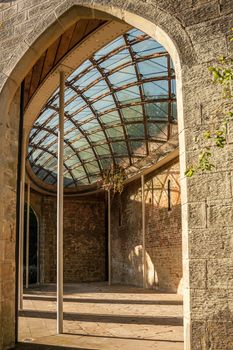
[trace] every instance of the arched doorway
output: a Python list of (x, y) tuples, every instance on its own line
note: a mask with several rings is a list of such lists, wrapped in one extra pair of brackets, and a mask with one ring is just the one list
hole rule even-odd
[[(73, 50), (66, 55), (60, 65), (60, 69), (69, 65), (69, 74), (65, 83), (65, 145), (64, 164), (65, 168), (64, 235), (64, 282), (72, 283), (83, 282), (87, 284), (73, 286), (65, 285), (66, 297), (72, 307), (73, 322), (69, 323), (69, 333), (81, 335), (76, 329), (81, 326), (86, 337), (99, 338), (100, 342), (107, 337), (111, 339), (113, 348), (119, 338), (123, 342), (139, 340), (143, 342), (143, 347), (152, 345), (153, 341), (149, 339), (153, 334), (150, 326), (146, 336), (140, 327), (149, 319), (150, 325), (157, 322), (154, 315), (161, 311), (157, 310), (143, 318), (137, 314), (134, 321), (131, 315), (108, 314), (108, 309), (118, 303), (120, 312), (124, 312), (121, 305), (126, 305), (130, 312), (143, 313), (143, 309), (134, 307), (138, 305), (137, 294), (144, 298), (140, 305), (149, 311), (148, 305), (164, 303), (164, 297), (160, 301), (155, 298), (155, 290), (166, 288), (170, 293), (178, 289), (178, 279), (182, 278), (181, 233), (179, 224), (179, 236), (178, 269), (171, 272), (166, 282), (161, 267), (167, 263), (168, 256), (157, 262), (151, 250), (154, 239), (152, 233), (141, 242), (141, 221), (155, 203), (150, 187), (145, 191), (144, 184), (139, 186), (133, 200), (125, 199), (129, 203), (129, 207), (133, 204), (138, 213), (128, 213), (129, 221), (134, 221), (134, 216), (140, 219), (133, 224), (138, 232), (135, 236), (133, 228), (122, 222), (121, 229), (115, 223), (116, 213), (113, 208), (117, 207), (113, 196), (108, 203), (108, 231), (112, 231), (113, 240), (117, 241), (124, 225), (127, 233), (121, 248), (113, 244), (108, 234), (108, 243), (104, 239), (101, 204), (104, 199), (102, 187), (98, 188), (100, 182), (104, 180), (104, 174), (112, 165), (122, 167), (132, 174), (127, 177), (131, 187), (131, 182), (138, 185), (136, 177), (146, 175), (145, 184), (153, 177), (150, 173), (173, 160), (177, 160), (178, 135), (177, 126), (175, 74), (172, 61), (168, 53), (162, 45), (140, 30), (114, 21), (102, 24)], [(27, 173), (33, 188), (42, 195), (41, 234), (43, 257), (44, 282), (52, 284), (56, 281), (56, 196), (57, 170), (58, 101), (59, 89), (43, 101), (44, 107), (40, 112), (39, 107), (43, 100), (44, 93), (49, 94), (51, 87), (56, 83), (57, 75), (52, 75), (48, 81), (44, 80), (27, 107), (24, 118), (28, 120), (26, 138), (28, 139)], [(50, 294), (53, 301), (54, 286), (45, 286), (39, 290), (26, 297), (25, 304), (28, 309), (27, 301), (38, 301), (36, 309), (24, 310), (20, 315), (24, 321), (29, 317), (35, 321), (38, 317), (37, 312), (40, 308), (40, 292), (43, 302)], [(182, 347), (182, 315), (174, 314), (162, 319), (162, 325), (155, 324), (158, 332), (163, 333), (163, 328), (168, 321), (169, 332), (176, 333), (176, 339), (163, 339)], [(121, 281), (122, 286), (91, 285), (86, 283), (93, 281), (102, 282), (105, 277), (105, 251), (108, 244), (108, 284), (118, 283), (118, 272), (125, 276)], [(81, 292), (83, 295), (79, 307), (85, 310), (85, 301), (90, 304), (89, 317), (83, 312), (78, 316), (75, 311), (74, 301)], [(181, 310), (182, 299), (166, 294), (169, 300), (165, 300), (164, 308), (173, 308)], [(93, 318), (102, 324), (109, 320), (109, 331), (96, 330), (96, 323)], [(47, 325), (46, 318), (53, 318), (54, 310), (49, 306), (51, 315), (41, 308), (40, 314)], [(154, 192), (159, 198), (161, 189), (166, 197), (166, 177), (165, 176), (161, 188), (155, 188)], [(34, 70), (24, 79), (30, 93)], [(101, 304), (102, 313), (91, 314), (92, 304)], [(118, 292), (121, 298), (107, 301), (107, 294)], [(136, 337), (126, 325), (133, 323), (140, 334)], [(124, 335), (114, 324), (125, 324)], [(124, 261), (117, 255), (126, 246)], [(171, 239), (168, 244), (174, 255), (176, 248)], [(128, 289), (132, 284), (136, 287), (151, 288), (144, 291), (132, 288)], [(143, 200), (146, 211), (141, 215), (140, 207)], [(175, 263), (171, 258), (167, 271), (171, 270)], [(161, 210), (166, 218), (171, 207)], [(39, 341), (37, 332), (31, 331), (35, 340)], [(163, 156), (164, 148), (169, 154), (168, 159)], [(138, 191), (148, 193), (141, 199)], [(43, 70), (47, 63), (47, 54), (43, 61)], [(85, 293), (89, 293), (97, 297), (87, 298)], [(145, 221), (145, 231), (151, 221)], [(122, 296), (129, 294), (130, 301)], [(84, 317), (82, 327), (79, 317)], [(97, 41), (98, 49), (92, 45)], [(33, 119), (32, 129), (28, 127)], [(156, 161), (156, 168), (153, 163), (152, 158)], [(146, 261), (141, 262), (143, 254)], [(128, 247), (133, 244), (133, 251)], [(115, 259), (115, 267), (111, 266)], [(160, 337), (157, 342), (164, 341)], [(70, 296), (71, 289), (74, 297)], [(103, 307), (107, 302), (108, 308)], [(70, 40), (67, 33), (66, 40)], [(60, 45), (55, 52), (59, 52)]]
[[(171, 44), (171, 47), (169, 47), (169, 51), (173, 57), (172, 57), (177, 69), (177, 77), (180, 77), (180, 73), (179, 60), (176, 50), (173, 45), (168, 39), (163, 31), (160, 31), (158, 27), (156, 27), (156, 32), (154, 32), (154, 29), (150, 22), (144, 23), (140, 23), (138, 16), (130, 15), (129, 17), (129, 21), (127, 21), (131, 24), (135, 23), (137, 27), (145, 28), (144, 29), (146, 33), (147, 31), (150, 35), (150, 30), (151, 32), (153, 37), (157, 35), (160, 39), (160, 43), (161, 41), (167, 49), (167, 44)], [(49, 89), (47, 92), (48, 87), (53, 89), (54, 88), (54, 84), (56, 85), (58, 81), (57, 78), (59, 77), (55, 74), (53, 74), (49, 85), (46, 86), (46, 93), (48, 94)], [(36, 110), (40, 110), (38, 108), (42, 102), (42, 100), (33, 99), (34, 103), (36, 100)], [(181, 110), (180, 112), (182, 116), (182, 112), (181, 93), (180, 88), (178, 85), (179, 96), (179, 100), (181, 104)], [(29, 129), (32, 122), (32, 120), (25, 118), (27, 121), (26, 124)], [(28, 115), (30, 115), (30, 109), (27, 109)], [(182, 121), (182, 117), (181, 115), (181, 119)], [(65, 64), (64, 67), (66, 67)], [(32, 107), (32, 105), (29, 106)], [(93, 11), (92, 14), (93, 16)]]
[[(34, 285), (39, 283), (39, 229), (39, 225), (38, 218), (35, 213), (35, 212), (31, 206), (30, 205), (29, 220), (29, 240), (28, 244), (29, 252), (29, 270), (28, 281), (29, 285)], [(24, 248), (24, 285), (26, 285), (26, 261), (27, 233), (27, 227), (28, 226), (24, 225), (24, 243), (25, 241)], [(25, 203), (24, 210), (24, 221), (26, 224), (27, 220), (27, 203)]]

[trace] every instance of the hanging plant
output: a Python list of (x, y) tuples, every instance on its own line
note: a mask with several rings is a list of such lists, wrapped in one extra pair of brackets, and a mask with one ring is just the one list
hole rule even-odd
[(126, 172), (124, 168), (121, 166), (117, 164), (118, 165), (114, 165), (112, 164), (110, 168), (105, 171), (103, 175), (103, 179), (102, 188), (106, 190), (112, 190), (114, 194), (115, 193), (122, 193), (122, 192), (124, 188), (124, 182), (127, 176), (126, 177)]

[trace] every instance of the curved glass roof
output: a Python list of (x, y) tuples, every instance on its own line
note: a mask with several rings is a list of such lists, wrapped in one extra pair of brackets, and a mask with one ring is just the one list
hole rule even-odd
[[(149, 155), (152, 142), (153, 149), (167, 142), (170, 136), (170, 125), (176, 122), (176, 92), (174, 71), (170, 56), (161, 45), (146, 34), (136, 29), (132, 29), (101, 49), (90, 57), (69, 76), (65, 84), (65, 134), (64, 167), (65, 186), (69, 188), (94, 183), (101, 178), (104, 170), (114, 164), (120, 164), (126, 168), (131, 166), (140, 159)], [(35, 123), (30, 133), (28, 151), (28, 157), (33, 172), (45, 183), (55, 185), (57, 181), (57, 144), (59, 100), (59, 91), (57, 90), (47, 102)]]

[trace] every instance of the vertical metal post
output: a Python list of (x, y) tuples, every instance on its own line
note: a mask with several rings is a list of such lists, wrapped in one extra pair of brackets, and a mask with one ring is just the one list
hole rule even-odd
[(65, 80), (65, 75), (63, 71), (60, 71), (60, 91), (59, 114), (59, 119), (58, 142), (58, 165), (57, 200), (57, 333), (59, 334), (63, 333), (63, 218), (64, 184), (64, 171), (63, 167), (64, 159), (64, 114)]
[(146, 239), (145, 234), (146, 230), (145, 223), (145, 183), (144, 174), (142, 174), (141, 176), (141, 180), (142, 198), (142, 262), (143, 280), (143, 288), (146, 288)]
[(25, 193), (25, 168), (26, 146), (25, 131), (23, 128), (22, 139), (22, 150), (21, 167), (21, 171), (20, 192), (20, 221), (19, 242), (19, 263), (18, 270), (19, 268), (18, 279), (18, 293), (19, 303), (18, 301), (19, 306), (19, 310), (23, 310), (23, 288), (24, 262), (24, 258), (23, 254), (24, 246), (24, 215)]
[(111, 268), (111, 192), (112, 191), (108, 190), (108, 282), (110, 286), (112, 281)]
[(26, 234), (26, 288), (30, 287), (29, 286), (29, 251), (30, 233), (30, 182), (28, 179), (27, 190), (27, 217)]
[(40, 229), (38, 217), (37, 218), (37, 285), (41, 284), (40, 283)]

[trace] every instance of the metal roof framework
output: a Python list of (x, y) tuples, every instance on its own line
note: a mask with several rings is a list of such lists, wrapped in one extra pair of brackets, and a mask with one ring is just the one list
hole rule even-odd
[[(104, 171), (113, 164), (120, 164), (127, 169), (140, 159), (150, 155), (150, 145), (160, 147), (169, 140), (171, 124), (176, 124), (176, 96), (175, 75), (171, 59), (168, 53), (160, 44), (146, 34), (136, 29), (132, 29), (101, 49), (90, 57), (67, 78), (65, 85), (65, 114), (64, 183), (66, 188), (76, 188), (80, 185), (92, 184), (102, 178)], [(36, 121), (30, 133), (28, 149), (28, 159), (33, 172), (45, 183), (51, 185), (57, 185), (57, 146), (59, 102), (59, 91), (57, 90), (47, 102)]]

